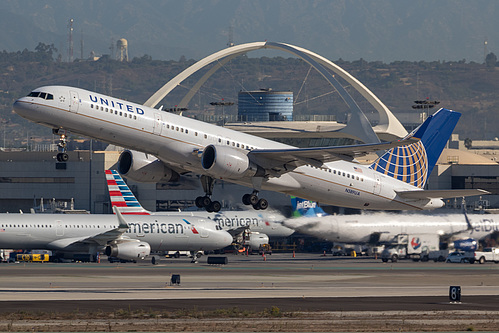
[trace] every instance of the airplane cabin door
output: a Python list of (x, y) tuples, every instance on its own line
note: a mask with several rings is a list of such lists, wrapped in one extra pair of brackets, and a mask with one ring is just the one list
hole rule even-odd
[(69, 108), (70, 112), (72, 112), (77, 113), (79, 108), (79, 98), (78, 93), (74, 91), (70, 91), (70, 104)]
[(160, 135), (162, 130), (162, 118), (161, 114), (157, 113), (154, 113), (154, 118), (153, 133), (159, 135)]
[(377, 195), (378, 194), (380, 194), (381, 190), (381, 182), (380, 177), (375, 171), (374, 173), (374, 184), (373, 193)]
[(64, 236), (64, 227), (61, 220), (57, 220), (56, 222), (55, 220), (56, 226), (56, 236)]

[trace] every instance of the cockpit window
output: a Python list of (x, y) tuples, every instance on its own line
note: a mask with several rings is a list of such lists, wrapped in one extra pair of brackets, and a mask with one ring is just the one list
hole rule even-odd
[(41, 92), (37, 92), (33, 91), (28, 94), (28, 97), (39, 97), (43, 99), (50, 100), (54, 100), (54, 98), (53, 94)]

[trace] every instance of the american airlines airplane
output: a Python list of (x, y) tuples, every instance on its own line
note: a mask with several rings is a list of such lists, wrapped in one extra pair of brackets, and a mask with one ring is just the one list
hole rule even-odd
[[(393, 142), (317, 148), (298, 148), (171, 113), (82, 89), (65, 86), (45, 86), (34, 90), (14, 103), (14, 111), (24, 118), (49, 127), (60, 136), (63, 148), (69, 131), (131, 149), (121, 154), (118, 168), (121, 174), (137, 181), (152, 182), (177, 180), (183, 173), (192, 172), (200, 175), (205, 195), (196, 198), (196, 205), (217, 212), (221, 207), (220, 202), (211, 200), (215, 180), (220, 179), (253, 188), (252, 193), (245, 194), (242, 199), (244, 204), (251, 205), (256, 209), (267, 209), (268, 201), (258, 196), (260, 190), (270, 190), (337, 206), (376, 210), (419, 210), (439, 208), (444, 205), (443, 198), (485, 194), (489, 192), (477, 190), (423, 190), (429, 176), (461, 114), (445, 109), (440, 109), (405, 139)], [(361, 165), (355, 162), (355, 158), (364, 154), (385, 149), (390, 149), (371, 165)], [(57, 157), (62, 162), (68, 159), (64, 150)]]
[(217, 230), (217, 226), (211, 221), (197, 217), (175, 216), (129, 216), (125, 219), (116, 207), (115, 210), (116, 215), (108, 214), (0, 214), (0, 248), (22, 249), (26, 250), (37, 249), (47, 249), (56, 252), (67, 252), (95, 254), (99, 252), (104, 252), (109, 256), (127, 260), (145, 259), (152, 251), (156, 252), (174, 250), (196, 251), (213, 250), (224, 248), (232, 243), (232, 236), (224, 230)]
[(106, 170), (105, 174), (112, 206), (118, 208), (122, 215), (151, 215), (158, 216), (172, 215), (189, 217), (195, 216), (214, 221), (219, 229), (228, 231), (236, 239), (236, 243), (240, 243), (248, 246), (253, 249), (258, 249), (260, 245), (269, 244), (269, 238), (281, 238), (289, 236), (294, 233), (294, 230), (282, 225), (285, 218), (281, 213), (272, 211), (227, 211), (212, 213), (199, 211), (187, 212), (151, 212), (143, 208), (131, 190), (116, 170)]

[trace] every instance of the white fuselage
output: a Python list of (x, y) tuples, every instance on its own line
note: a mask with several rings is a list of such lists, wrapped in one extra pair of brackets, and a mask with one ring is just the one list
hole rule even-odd
[(80, 215), (58, 214), (0, 214), (0, 248), (27, 249), (44, 249), (74, 252), (91, 250), (91, 252), (100, 251), (109, 243), (121, 237), (139, 240), (148, 243), (153, 251), (183, 250), (191, 251), (220, 249), (231, 244), (232, 236), (225, 231), (217, 229), (213, 222), (194, 217), (176, 216), (137, 216), (125, 218), (129, 226), (129, 230), (122, 234), (115, 232), (119, 224), (117, 216), (101, 214), (84, 214)]
[(259, 211), (237, 210), (235, 211), (221, 211), (217, 213), (210, 213), (202, 211), (184, 212), (149, 212), (153, 216), (171, 215), (194, 216), (211, 220), (222, 230), (236, 230), (242, 228), (248, 228), (250, 231), (265, 234), (270, 237), (287, 237), (294, 233), (295, 230), (287, 227), (282, 224), (285, 218), (281, 213), (270, 211)]
[(495, 231), (499, 231), (499, 215), (467, 215), (473, 228), (469, 231), (464, 214), (445, 214), (439, 215), (417, 214), (373, 213), (358, 215), (332, 215), (320, 217), (302, 217), (294, 219), (289, 219), (284, 222), (285, 225), (300, 232), (331, 241), (343, 243), (368, 243), (373, 235), (379, 235), (379, 242), (391, 242), (398, 234), (436, 234), (442, 236), (453, 236), (457, 238), (464, 238), (469, 237), (479, 240)]
[[(223, 146), (242, 151), (246, 154), (252, 150), (267, 149), (285, 149), (294, 147), (196, 120), (81, 89), (63, 86), (49, 86), (36, 89), (54, 95), (54, 100), (47, 100), (37, 97), (23, 97), (15, 102), (14, 109), (18, 114), (32, 121), (54, 128), (63, 128), (93, 138), (157, 156), (164, 163), (175, 168), (200, 174), (207, 174), (201, 165), (200, 156), (207, 145)], [(305, 165), (275, 177), (271, 176), (263, 178), (261, 189), (280, 192), (326, 204), (363, 209), (386, 210), (410, 210), (431, 209), (441, 207), (444, 203), (439, 199), (403, 199), (396, 194), (395, 190), (419, 190), (414, 186), (377, 172), (365, 166), (345, 161), (327, 163), (321, 168)], [(232, 179), (224, 178), (224, 180), (254, 188), (253, 177), (249, 175)]]

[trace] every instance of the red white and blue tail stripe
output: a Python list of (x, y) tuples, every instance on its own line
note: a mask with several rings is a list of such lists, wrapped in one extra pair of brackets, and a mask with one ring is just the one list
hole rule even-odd
[(149, 211), (145, 210), (140, 204), (132, 192), (117, 171), (113, 170), (106, 170), (105, 173), (112, 207), (117, 207), (120, 211), (122, 215), (151, 215)]

